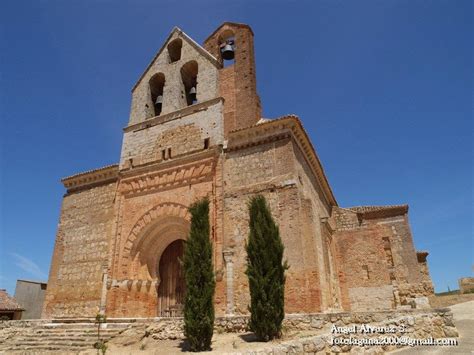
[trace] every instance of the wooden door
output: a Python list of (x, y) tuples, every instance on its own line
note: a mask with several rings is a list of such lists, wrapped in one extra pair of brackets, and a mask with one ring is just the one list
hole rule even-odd
[(166, 248), (161, 257), (159, 264), (159, 272), (161, 281), (158, 290), (158, 305), (159, 307), (158, 312), (159, 316), (168, 317), (181, 316), (184, 302), (185, 285), (183, 268), (180, 262), (183, 258), (184, 246), (183, 240), (178, 240), (173, 242)]

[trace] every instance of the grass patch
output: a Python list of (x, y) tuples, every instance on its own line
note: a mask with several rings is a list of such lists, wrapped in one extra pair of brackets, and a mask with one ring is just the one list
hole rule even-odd
[(453, 290), (451, 291), (442, 292), (438, 293), (435, 293), (436, 296), (443, 296), (452, 295), (456, 295), (460, 294), (460, 291), (458, 290)]

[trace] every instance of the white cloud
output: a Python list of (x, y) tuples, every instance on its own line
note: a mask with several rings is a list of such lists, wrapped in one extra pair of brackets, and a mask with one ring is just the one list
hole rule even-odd
[(47, 275), (40, 268), (36, 263), (29, 259), (23, 256), (16, 253), (10, 253), (10, 254), (15, 260), (15, 265), (20, 268), (24, 271), (33, 276), (42, 280), (47, 279)]

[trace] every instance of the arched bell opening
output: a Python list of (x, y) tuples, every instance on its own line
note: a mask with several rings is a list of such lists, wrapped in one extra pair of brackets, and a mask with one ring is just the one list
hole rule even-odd
[(184, 95), (188, 106), (197, 103), (197, 86), (198, 66), (197, 62), (193, 60), (188, 62), (182, 66), (180, 71), (184, 88)]
[(157, 73), (150, 79), (149, 84), (154, 116), (158, 116), (162, 113), (163, 100), (163, 96), (165, 81), (165, 77), (163, 73)]
[(235, 64), (235, 51), (236, 47), (235, 42), (235, 35), (233, 31), (229, 29), (222, 31), (218, 39), (219, 48), (221, 59), (223, 66), (226, 67)]
[(169, 56), (170, 62), (171, 63), (175, 62), (181, 59), (182, 41), (179, 37), (169, 43), (167, 47), (168, 52)]

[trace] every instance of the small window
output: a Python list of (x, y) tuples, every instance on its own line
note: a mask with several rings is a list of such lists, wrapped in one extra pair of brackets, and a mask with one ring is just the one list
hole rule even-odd
[(169, 53), (170, 63), (176, 62), (177, 61), (181, 59), (182, 40), (178, 38), (168, 44), (167, 48)]
[(365, 274), (365, 276), (367, 280), (370, 279), (370, 275), (368, 265), (363, 265), (362, 268), (364, 270)]
[(210, 140), (211, 139), (207, 138), (205, 139), (204, 140), (204, 149), (208, 149), (209, 148)]
[(171, 148), (168, 148), (168, 159), (171, 159)]
[(162, 155), (162, 160), (166, 160), (166, 150), (164, 149), (161, 151)]

